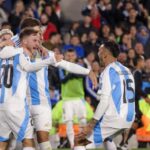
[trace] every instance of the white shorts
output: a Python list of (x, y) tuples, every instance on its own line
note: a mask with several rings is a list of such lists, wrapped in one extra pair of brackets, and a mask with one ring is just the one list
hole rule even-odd
[(86, 117), (86, 111), (85, 100), (67, 100), (69, 101), (64, 101), (63, 104), (63, 111), (64, 121), (66, 122), (74, 119), (74, 115), (75, 116), (79, 119), (87, 118)]
[(87, 140), (93, 143), (95, 143), (93, 144), (97, 146), (103, 143), (106, 138), (110, 138), (111, 139), (119, 132), (121, 132), (121, 129), (108, 127), (103, 127), (99, 128), (98, 126), (96, 127), (95, 127), (92, 133), (88, 138), (87, 136)]
[(35, 127), (36, 131), (45, 131), (49, 132), (52, 126), (52, 122), (51, 119), (52, 121), (51, 113), (51, 109), (49, 105), (48, 106), (46, 105), (31, 105), (30, 108), (31, 117), (33, 121), (33, 126)]
[(124, 126), (120, 126), (120, 128), (116, 127), (113, 127), (110, 121), (109, 123), (108, 123), (104, 121), (101, 121), (104, 119), (101, 119), (95, 126), (91, 135), (87, 137), (87, 140), (95, 144), (96, 146), (101, 144), (105, 141), (104, 140), (108, 138), (111, 139), (113, 138), (125, 129), (125, 128), (122, 127)]
[(0, 110), (0, 142), (3, 142), (8, 140), (10, 136), (11, 133), (13, 133), (13, 134), (17, 140), (17, 141), (21, 141), (26, 138), (28, 139), (32, 139), (33, 137), (33, 126), (31, 124), (31, 119), (29, 114), (29, 110), (27, 106), (26, 105), (24, 109), (15, 110), (15, 109), (4, 110)]

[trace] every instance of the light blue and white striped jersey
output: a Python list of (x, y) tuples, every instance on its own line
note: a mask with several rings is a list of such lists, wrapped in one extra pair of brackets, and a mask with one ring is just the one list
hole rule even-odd
[[(30, 105), (42, 105), (40, 104), (48, 105), (46, 104), (51, 105), (50, 100), (49, 82), (48, 79), (48, 67), (43, 67), (43, 68), (36, 72), (29, 73), (29, 81), (28, 85), (29, 85), (27, 92), (27, 98), (29, 102)], [(40, 58), (39, 54), (37, 57), (39, 57), (39, 58), (35, 58), (35, 61), (33, 62), (37, 62), (42, 59)]]
[[(8, 59), (0, 59), (0, 109), (4, 109), (9, 106), (10, 106), (16, 109), (21, 109), (25, 106), (25, 102), (27, 85), (27, 74), (22, 68), (20, 60), (21, 59), (20, 54), (16, 55), (15, 56)], [(28, 56), (26, 59), (29, 60)], [(22, 55), (24, 55), (23, 53)]]
[[(27, 96), (29, 103), (29, 104), (34, 105), (38, 105), (42, 103), (46, 104), (49, 103), (50, 103), (49, 85), (48, 78), (48, 67), (46, 67), (36, 72), (29, 73), (29, 86), (27, 92)], [(15, 47), (19, 47), (20, 45), (20, 41), (19, 36), (17, 33), (16, 35), (12, 37), (12, 41), (15, 43)], [(38, 59), (35, 60), (38, 61)], [(39, 60), (41, 60), (40, 58)]]
[(102, 122), (107, 124), (108, 121), (109, 127), (112, 127), (116, 128), (123, 127), (129, 127), (133, 121), (135, 116), (135, 99), (134, 101), (135, 95), (135, 88), (134, 79), (129, 69), (124, 66), (120, 63), (116, 61), (108, 65), (105, 69), (100, 76), (98, 95), (101, 97), (101, 95), (105, 95), (110, 98), (108, 98), (108, 102), (109, 104), (102, 118)]
[(15, 35), (10, 39), (15, 43), (15, 47), (20, 47), (20, 39), (18, 34)]

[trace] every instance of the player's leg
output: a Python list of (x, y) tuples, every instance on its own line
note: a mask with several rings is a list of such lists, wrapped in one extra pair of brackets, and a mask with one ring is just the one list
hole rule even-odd
[(28, 150), (34, 150), (35, 148), (35, 146), (33, 138), (33, 126), (31, 124), (31, 119), (29, 115), (29, 110), (27, 106), (26, 106), (22, 108), (21, 109), (21, 105), (19, 108), (15, 109), (10, 109), (7, 111), (7, 115), (9, 118), (9, 122), (8, 120), (10, 127), (11, 125), (11, 130), (17, 141), (19, 141), (23, 143), (23, 150), (28, 148)]
[(116, 144), (114, 143), (112, 139), (108, 138), (107, 137), (103, 143), (105, 150), (117, 150)]
[(73, 122), (72, 120), (68, 120), (66, 123), (66, 131), (69, 142), (70, 143), (70, 147), (73, 148), (74, 146), (74, 135)]
[(22, 132), (24, 132), (24, 135), (23, 136), (19, 138), (19, 135), (17, 139), (19, 141), (22, 141), (23, 146), (23, 150), (35, 150), (35, 146), (33, 134), (33, 127), (31, 122), (31, 118), (29, 116), (28, 122), (26, 126), (26, 128), (22, 129), (21, 133)]
[(0, 150), (7, 150), (8, 145), (8, 141), (4, 141), (6, 142), (0, 142)]
[(8, 145), (9, 141), (9, 136), (11, 132), (11, 131), (8, 124), (7, 123), (7, 114), (6, 116), (5, 111), (1, 110), (0, 111), (0, 150), (7, 150)]
[(37, 136), (37, 140), (39, 144), (40, 149), (43, 150), (52, 150), (52, 149), (49, 139), (49, 132), (45, 131), (38, 131), (36, 132)]
[(31, 114), (33, 119), (33, 123), (36, 130), (37, 138), (37, 140), (39, 144), (40, 149), (43, 150), (50, 150), (52, 149), (51, 146), (49, 138), (49, 132), (51, 128), (52, 124), (51, 117), (51, 108), (48, 106), (32, 106), (31, 109), (32, 109)]
[(63, 112), (64, 118), (66, 125), (66, 130), (67, 136), (69, 140), (70, 146), (72, 149), (74, 146), (74, 134), (73, 125), (73, 121), (74, 107), (77, 107), (74, 105), (74, 101), (70, 100), (71, 101), (65, 101), (63, 104)]
[(32, 138), (33, 139), (29, 138), (30, 139), (26, 138), (25, 139), (24, 138), (22, 142), (23, 146), (23, 150), (35, 150), (35, 148), (34, 139)]
[(79, 119), (79, 125), (81, 128), (85, 126), (87, 124), (86, 117), (86, 109), (85, 100), (80, 99), (82, 100), (78, 101), (76, 101), (77, 104), (76, 105), (75, 112), (77, 116)]
[(13, 134), (11, 134), (10, 137), (8, 148), (8, 150), (15, 150), (16, 148), (17, 141), (16, 140)]
[[(81, 146), (85, 146), (91, 143), (93, 143), (95, 145), (100, 145), (104, 142), (104, 148), (107, 150), (112, 150), (112, 149), (109, 148), (113, 147), (113, 150), (115, 150), (116, 150), (116, 148), (115, 143), (109, 140), (106, 140), (105, 142), (105, 139), (108, 139), (108, 136), (110, 140), (111, 139), (118, 133), (119, 130), (120, 132), (120, 129), (108, 127), (103, 126), (101, 122), (98, 122), (95, 126), (92, 132), (92, 134), (91, 134), (86, 137), (80, 138), (79, 140), (78, 136), (76, 136), (75, 141), (75, 149), (78, 150), (78, 148), (76, 147)], [(82, 147), (83, 150), (84, 150), (84, 147)], [(79, 147), (80, 148), (81, 150), (81, 147)]]

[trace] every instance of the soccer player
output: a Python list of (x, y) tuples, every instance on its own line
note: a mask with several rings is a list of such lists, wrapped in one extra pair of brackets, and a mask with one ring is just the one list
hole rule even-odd
[[(84, 76), (72, 74), (63, 69), (59, 69), (59, 74), (61, 81), (61, 96), (63, 103), (63, 111), (64, 121), (66, 125), (66, 130), (67, 136), (69, 140), (70, 146), (72, 149), (74, 146), (74, 137), (73, 122), (74, 116), (76, 116), (79, 122), (80, 126), (85, 126), (86, 124), (86, 110), (85, 101), (84, 82)], [(67, 49), (65, 53), (65, 60), (70, 61), (68, 62), (78, 63), (76, 51), (73, 49)]]
[[(24, 30), (20, 35), (21, 45), (23, 50), (25, 54), (22, 53), (14, 56), (8, 59), (0, 59), (0, 121), (0, 146), (1, 150), (3, 150), (7, 149), (8, 142), (9, 138), (9, 136), (12, 132), (15, 137), (16, 137), (17, 141), (22, 141), (23, 143), (23, 150), (34, 150), (33, 133), (33, 128), (30, 123), (31, 121), (29, 117), (29, 110), (26, 101), (27, 78), (27, 74), (26, 72), (36, 71), (52, 63), (55, 63), (56, 59), (55, 57), (51, 57), (39, 62), (35, 63), (31, 63), (29, 62), (30, 60), (29, 55), (30, 57), (33, 51), (33, 50), (38, 48), (39, 44), (39, 37), (36, 31), (29, 29), (31, 30)], [(7, 47), (6, 46), (3, 50), (7, 49)], [(11, 47), (13, 52), (14, 47)]]
[(122, 130), (128, 128), (130, 128), (134, 120), (135, 114), (135, 104), (134, 100), (135, 96), (135, 90), (134, 79), (131, 73), (128, 68), (127, 68), (118, 62), (117, 59), (119, 53), (119, 49), (116, 43), (108, 41), (103, 44), (102, 44), (99, 49), (99, 53), (98, 54), (101, 61), (104, 64), (105, 68), (103, 72), (101, 73), (100, 77), (98, 95), (99, 93), (100, 100), (92, 120), (76, 137), (75, 139), (75, 143), (76, 145), (74, 149), (77, 150), (83, 150), (85, 149), (84, 145), (86, 145), (90, 143), (95, 143), (93, 144), (98, 145), (103, 142), (106, 150), (116, 150), (116, 147), (112, 140), (112, 139), (115, 135), (116, 134)]
[[(41, 150), (51, 149), (50, 143), (49, 140), (49, 131), (51, 127), (51, 113), (49, 102), (50, 101), (49, 90), (47, 72), (48, 67), (46, 67), (36, 72), (38, 73), (31, 73), (29, 76), (29, 82), (28, 99), (30, 100), (31, 116), (33, 118), (33, 122), (36, 130), (37, 135), (37, 139)], [(93, 72), (78, 65), (77, 65), (63, 60), (55, 64), (56, 67), (60, 67), (65, 69), (71, 72), (79, 74), (88, 75), (94, 80), (96, 86), (96, 79), (94, 75), (93, 76)], [(21, 29), (29, 28), (29, 27), (39, 32), (40, 37), (39, 35), (40, 40), (42, 40), (40, 26), (40, 22), (37, 20), (33, 18), (28, 18), (23, 21), (21, 25)], [(38, 53), (38, 57), (44, 58), (42, 56), (46, 57), (49, 55), (54, 55), (53, 51), (48, 53), (47, 52), (41, 45), (41, 49)], [(18, 41), (15, 43), (20, 43), (16, 35), (14, 41)], [(36, 55), (34, 61), (38, 61), (38, 59)], [(5, 55), (5, 53), (2, 54)]]

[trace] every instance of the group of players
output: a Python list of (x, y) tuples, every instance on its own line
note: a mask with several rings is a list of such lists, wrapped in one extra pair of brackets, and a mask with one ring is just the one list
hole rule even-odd
[[(51, 127), (51, 117), (50, 98), (48, 80), (48, 65), (52, 65), (56, 67), (60, 67), (70, 72), (83, 75), (88, 75), (93, 82), (95, 88), (97, 85), (97, 80), (92, 71), (76, 64), (65, 61), (62, 55), (49, 51), (42, 46), (42, 35), (39, 21), (33, 18), (27, 18), (21, 22), (20, 29), (20, 33), (14, 36), (10, 30), (6, 29), (0, 31), (0, 41), (1, 39), (0, 48), (1, 46), (0, 53), (0, 150), (4, 150), (8, 149), (10, 139), (10, 135), (13, 135), (17, 141), (21, 141), (23, 146), (23, 150), (35, 150), (33, 127), (35, 128), (38, 143), (41, 150), (52, 150), (49, 140), (49, 131)], [(92, 120), (87, 124), (75, 138), (74, 144), (72, 148), (76, 150), (84, 150), (86, 145), (92, 143), (96, 145), (104, 143), (106, 150), (115, 150), (116, 146), (112, 140), (113, 136), (122, 131), (123, 129), (130, 128), (134, 119), (135, 112), (134, 111), (134, 80), (131, 72), (117, 61), (117, 57), (119, 53), (119, 49), (116, 43), (107, 41), (100, 46), (98, 55), (105, 68), (100, 77), (99, 84), (98, 83), (99, 88), (98, 93), (100, 101), (98, 105)]]

